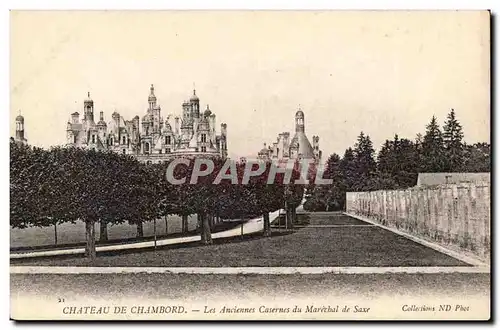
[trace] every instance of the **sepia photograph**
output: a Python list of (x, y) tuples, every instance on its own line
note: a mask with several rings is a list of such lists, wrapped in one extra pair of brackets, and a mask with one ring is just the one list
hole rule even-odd
[(484, 10), (10, 10), (9, 119), (10, 319), (17, 321), (84, 321), (107, 320), (177, 321), (274, 321), (443, 320), (488, 321), (491, 317), (491, 12)]

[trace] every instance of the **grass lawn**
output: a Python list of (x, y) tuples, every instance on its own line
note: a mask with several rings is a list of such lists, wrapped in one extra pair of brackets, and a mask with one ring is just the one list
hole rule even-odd
[[(273, 230), (273, 236), (265, 238), (258, 234), (242, 238), (238, 237), (229, 239), (217, 240), (210, 246), (203, 246), (198, 243), (175, 247), (163, 247), (155, 251), (132, 251), (128, 253), (102, 254), (98, 256), (95, 266), (158, 266), (181, 267), (291, 266), (463, 266), (467, 264), (376, 226), (356, 226), (356, 224), (367, 224), (361, 221), (347, 217), (335, 217), (329, 221), (335, 225), (338, 221), (349, 226), (343, 226), (320, 228), (307, 227), (290, 231)], [(85, 257), (69, 257), (11, 260), (11, 264), (84, 266), (89, 264)], [(321, 215), (318, 219), (312, 214), (310, 223), (326, 221)]]

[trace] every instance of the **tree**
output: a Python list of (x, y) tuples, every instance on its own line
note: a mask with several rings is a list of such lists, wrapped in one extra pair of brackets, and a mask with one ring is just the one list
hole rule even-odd
[(395, 184), (388, 189), (394, 189), (407, 188), (415, 185), (418, 174), (418, 153), (416, 145), (410, 140), (405, 138), (401, 139), (396, 134), (393, 141), (386, 140), (379, 153), (377, 160), (378, 178), (384, 178), (383, 181), (379, 181), (381, 186), (387, 187), (391, 181)]
[(361, 132), (354, 147), (354, 162), (355, 166), (356, 180), (354, 188), (357, 190), (366, 190), (370, 188), (368, 184), (376, 172), (376, 163), (374, 157), (374, 150), (373, 145), (369, 136)]
[[(272, 165), (271, 162), (267, 162), (265, 170), (260, 176), (252, 177), (249, 183), (253, 186), (253, 200), (257, 209), (260, 210), (263, 217), (263, 224), (264, 226), (263, 235), (267, 237), (271, 235), (271, 230), (269, 213), (277, 210), (282, 207), (284, 202), (285, 188), (283, 184), (275, 180), (272, 184), (267, 184), (267, 180)], [(279, 176), (277, 180), (282, 179)]]
[(40, 205), (42, 205), (39, 190), (40, 185), (45, 181), (46, 177), (45, 161), (41, 161), (45, 158), (45, 152), (41, 149), (28, 146), (11, 141), (10, 146), (10, 225), (14, 228), (26, 228), (39, 223), (40, 217)]
[(426, 127), (426, 132), (422, 142), (420, 158), (422, 163), (421, 168), (423, 172), (443, 172), (446, 167), (446, 158), (444, 146), (443, 137), (441, 131), (438, 126), (436, 117), (434, 115), (430, 122)]
[(464, 172), (491, 172), (491, 147), (489, 143), (476, 143), (472, 145), (465, 145), (464, 162), (462, 170)]
[(353, 191), (355, 185), (356, 179), (356, 163), (353, 148), (348, 148), (345, 152), (343, 157), (340, 163), (340, 169), (343, 179), (344, 186), (347, 191)]
[(396, 161), (394, 151), (394, 141), (386, 140), (382, 146), (378, 154), (377, 161), (377, 168), (379, 172), (384, 173), (393, 174), (396, 166), (395, 161)]
[(320, 192), (323, 191), (322, 194), (324, 194), (324, 200), (325, 206), (327, 211), (338, 210), (342, 209), (345, 194), (342, 174), (341, 171), (341, 160), (339, 154), (333, 153), (329, 158), (327, 162), (326, 169), (324, 175), (325, 179), (331, 179), (332, 183), (329, 185), (319, 186)]
[(447, 120), (443, 128), (443, 141), (445, 152), (445, 171), (450, 172), (457, 172), (462, 170), (464, 162), (464, 150), (462, 126), (461, 126), (456, 117), (454, 108), (450, 112), (447, 116)]

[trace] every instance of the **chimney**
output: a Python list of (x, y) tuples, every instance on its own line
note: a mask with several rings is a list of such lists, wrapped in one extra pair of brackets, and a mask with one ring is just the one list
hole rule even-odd
[(178, 116), (176, 116), (174, 120), (174, 131), (175, 135), (179, 135), (179, 132), (180, 120)]

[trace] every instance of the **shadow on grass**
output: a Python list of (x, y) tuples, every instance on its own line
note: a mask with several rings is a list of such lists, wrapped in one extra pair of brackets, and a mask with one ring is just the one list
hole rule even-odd
[[(81, 248), (86, 246), (85, 242), (81, 242), (77, 243), (72, 243), (44, 245), (25, 247), (26, 246), (10, 248), (10, 252), (28, 252), (37, 251), (56, 250), (72, 248)], [(102, 242), (103, 241), (96, 240), (96, 246), (105, 246), (121, 244), (135, 243), (153, 241), (155, 236), (145, 236), (143, 237), (137, 237), (113, 239)], [(237, 221), (227, 221), (216, 224), (211, 233), (216, 233), (232, 229), (248, 221), (249, 220), (239, 220)], [(157, 240), (195, 236), (201, 233), (198, 229), (183, 232), (179, 232), (157, 235)]]
[[(305, 213), (300, 213), (302, 214), (297, 214), (296, 221), (292, 224), (299, 226), (305, 226), (310, 224), (310, 215)], [(272, 219), (271, 224), (272, 228), (284, 228), (286, 223), (285, 214), (281, 214), (273, 220)]]
[[(195, 242), (181, 243), (163, 246), (159, 246), (155, 249), (154, 247), (148, 247), (136, 249), (127, 249), (116, 251), (109, 251), (97, 252), (97, 257), (108, 257), (120, 255), (131, 255), (146, 252), (174, 250), (184, 248), (204, 247), (209, 248), (213, 246), (228, 244), (235, 244), (264, 239), (270, 239), (275, 237), (286, 236), (296, 232), (300, 229), (296, 229), (292, 230), (273, 231), (270, 236), (266, 237), (260, 232), (238, 236), (223, 238), (213, 239), (212, 244), (207, 245), (199, 241)], [(9, 264), (14, 265), (30, 264), (42, 261), (63, 261), (78, 258), (87, 258), (82, 254), (78, 254), (74, 255), (65, 255), (45, 257), (34, 257), (22, 259), (11, 259)]]

